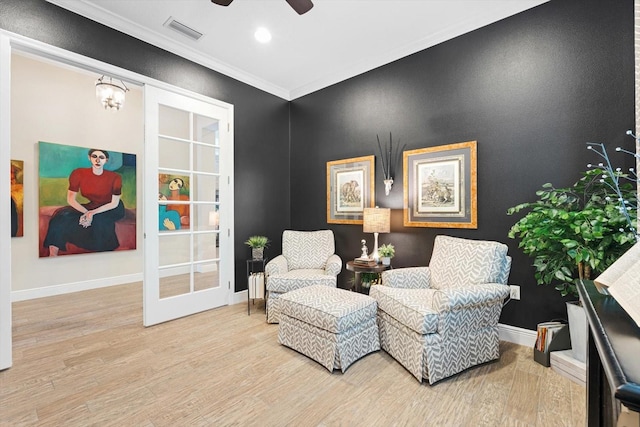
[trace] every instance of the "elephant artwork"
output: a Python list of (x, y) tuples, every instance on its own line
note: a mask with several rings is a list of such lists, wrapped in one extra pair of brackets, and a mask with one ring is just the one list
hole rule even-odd
[(340, 193), (341, 199), (341, 203), (346, 205), (355, 203), (360, 204), (361, 198), (360, 190), (358, 182), (356, 180), (352, 180), (343, 184), (342, 184)]
[(346, 159), (327, 162), (327, 223), (362, 224), (364, 208), (368, 206), (372, 207), (375, 196), (373, 168), (375, 156), (365, 156), (357, 158)]

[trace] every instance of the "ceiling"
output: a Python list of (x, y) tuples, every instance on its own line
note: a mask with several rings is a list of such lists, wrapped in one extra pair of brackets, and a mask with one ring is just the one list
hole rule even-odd
[[(499, 20), (544, 3), (549, 0), (313, 0), (315, 5), (307, 14), (299, 15), (283, 0), (236, 0), (228, 7), (217, 6), (208, 0), (46, 0), (52, 3), (159, 47), (287, 100), (292, 100)], [(196, 41), (164, 25), (170, 17), (204, 35)], [(273, 38), (269, 44), (258, 43), (253, 35), (260, 26), (269, 28)]]

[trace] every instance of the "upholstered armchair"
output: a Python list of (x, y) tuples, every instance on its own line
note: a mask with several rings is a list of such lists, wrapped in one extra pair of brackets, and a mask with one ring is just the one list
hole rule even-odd
[(508, 277), (512, 260), (507, 254), (507, 246), (497, 242), (462, 239), (446, 236), (436, 236), (431, 259), (428, 267), (414, 267), (389, 270), (382, 273), (382, 285), (371, 286), (370, 294), (378, 303), (377, 319), (379, 328), (381, 347), (400, 363), (421, 382), (425, 378), (432, 384), (473, 366), (499, 358), (498, 322), (504, 300), (509, 296)]
[(278, 298), (285, 293), (297, 289), (313, 285), (337, 286), (337, 276), (342, 270), (342, 260), (335, 252), (334, 234), (332, 230), (302, 231), (284, 230), (282, 240), (282, 254), (267, 263), (265, 268), (267, 296), (266, 309), (268, 323), (279, 323), (280, 310)]

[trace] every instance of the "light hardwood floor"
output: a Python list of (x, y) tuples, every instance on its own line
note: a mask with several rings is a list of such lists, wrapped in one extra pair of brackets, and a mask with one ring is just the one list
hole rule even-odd
[(406, 370), (383, 351), (372, 354), (356, 362), (343, 374), (338, 371), (331, 373), (315, 362), (277, 343), (277, 325), (266, 324), (261, 303), (247, 316), (246, 303), (225, 307), (149, 328), (142, 327), (142, 291), (139, 283), (13, 303), (14, 366), (0, 373), (0, 425), (87, 426), (337, 426), (583, 426), (585, 418), (585, 389), (534, 362), (529, 348), (502, 342), (500, 360), (470, 370), (432, 386), (418, 383)]

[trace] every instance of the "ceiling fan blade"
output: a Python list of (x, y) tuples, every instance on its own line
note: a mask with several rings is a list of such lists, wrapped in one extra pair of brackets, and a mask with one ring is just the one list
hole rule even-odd
[(230, 4), (233, 0), (211, 0), (212, 3), (223, 6), (229, 6)]
[(309, 11), (314, 6), (311, 0), (286, 0), (289, 5), (300, 15), (301, 15)]

